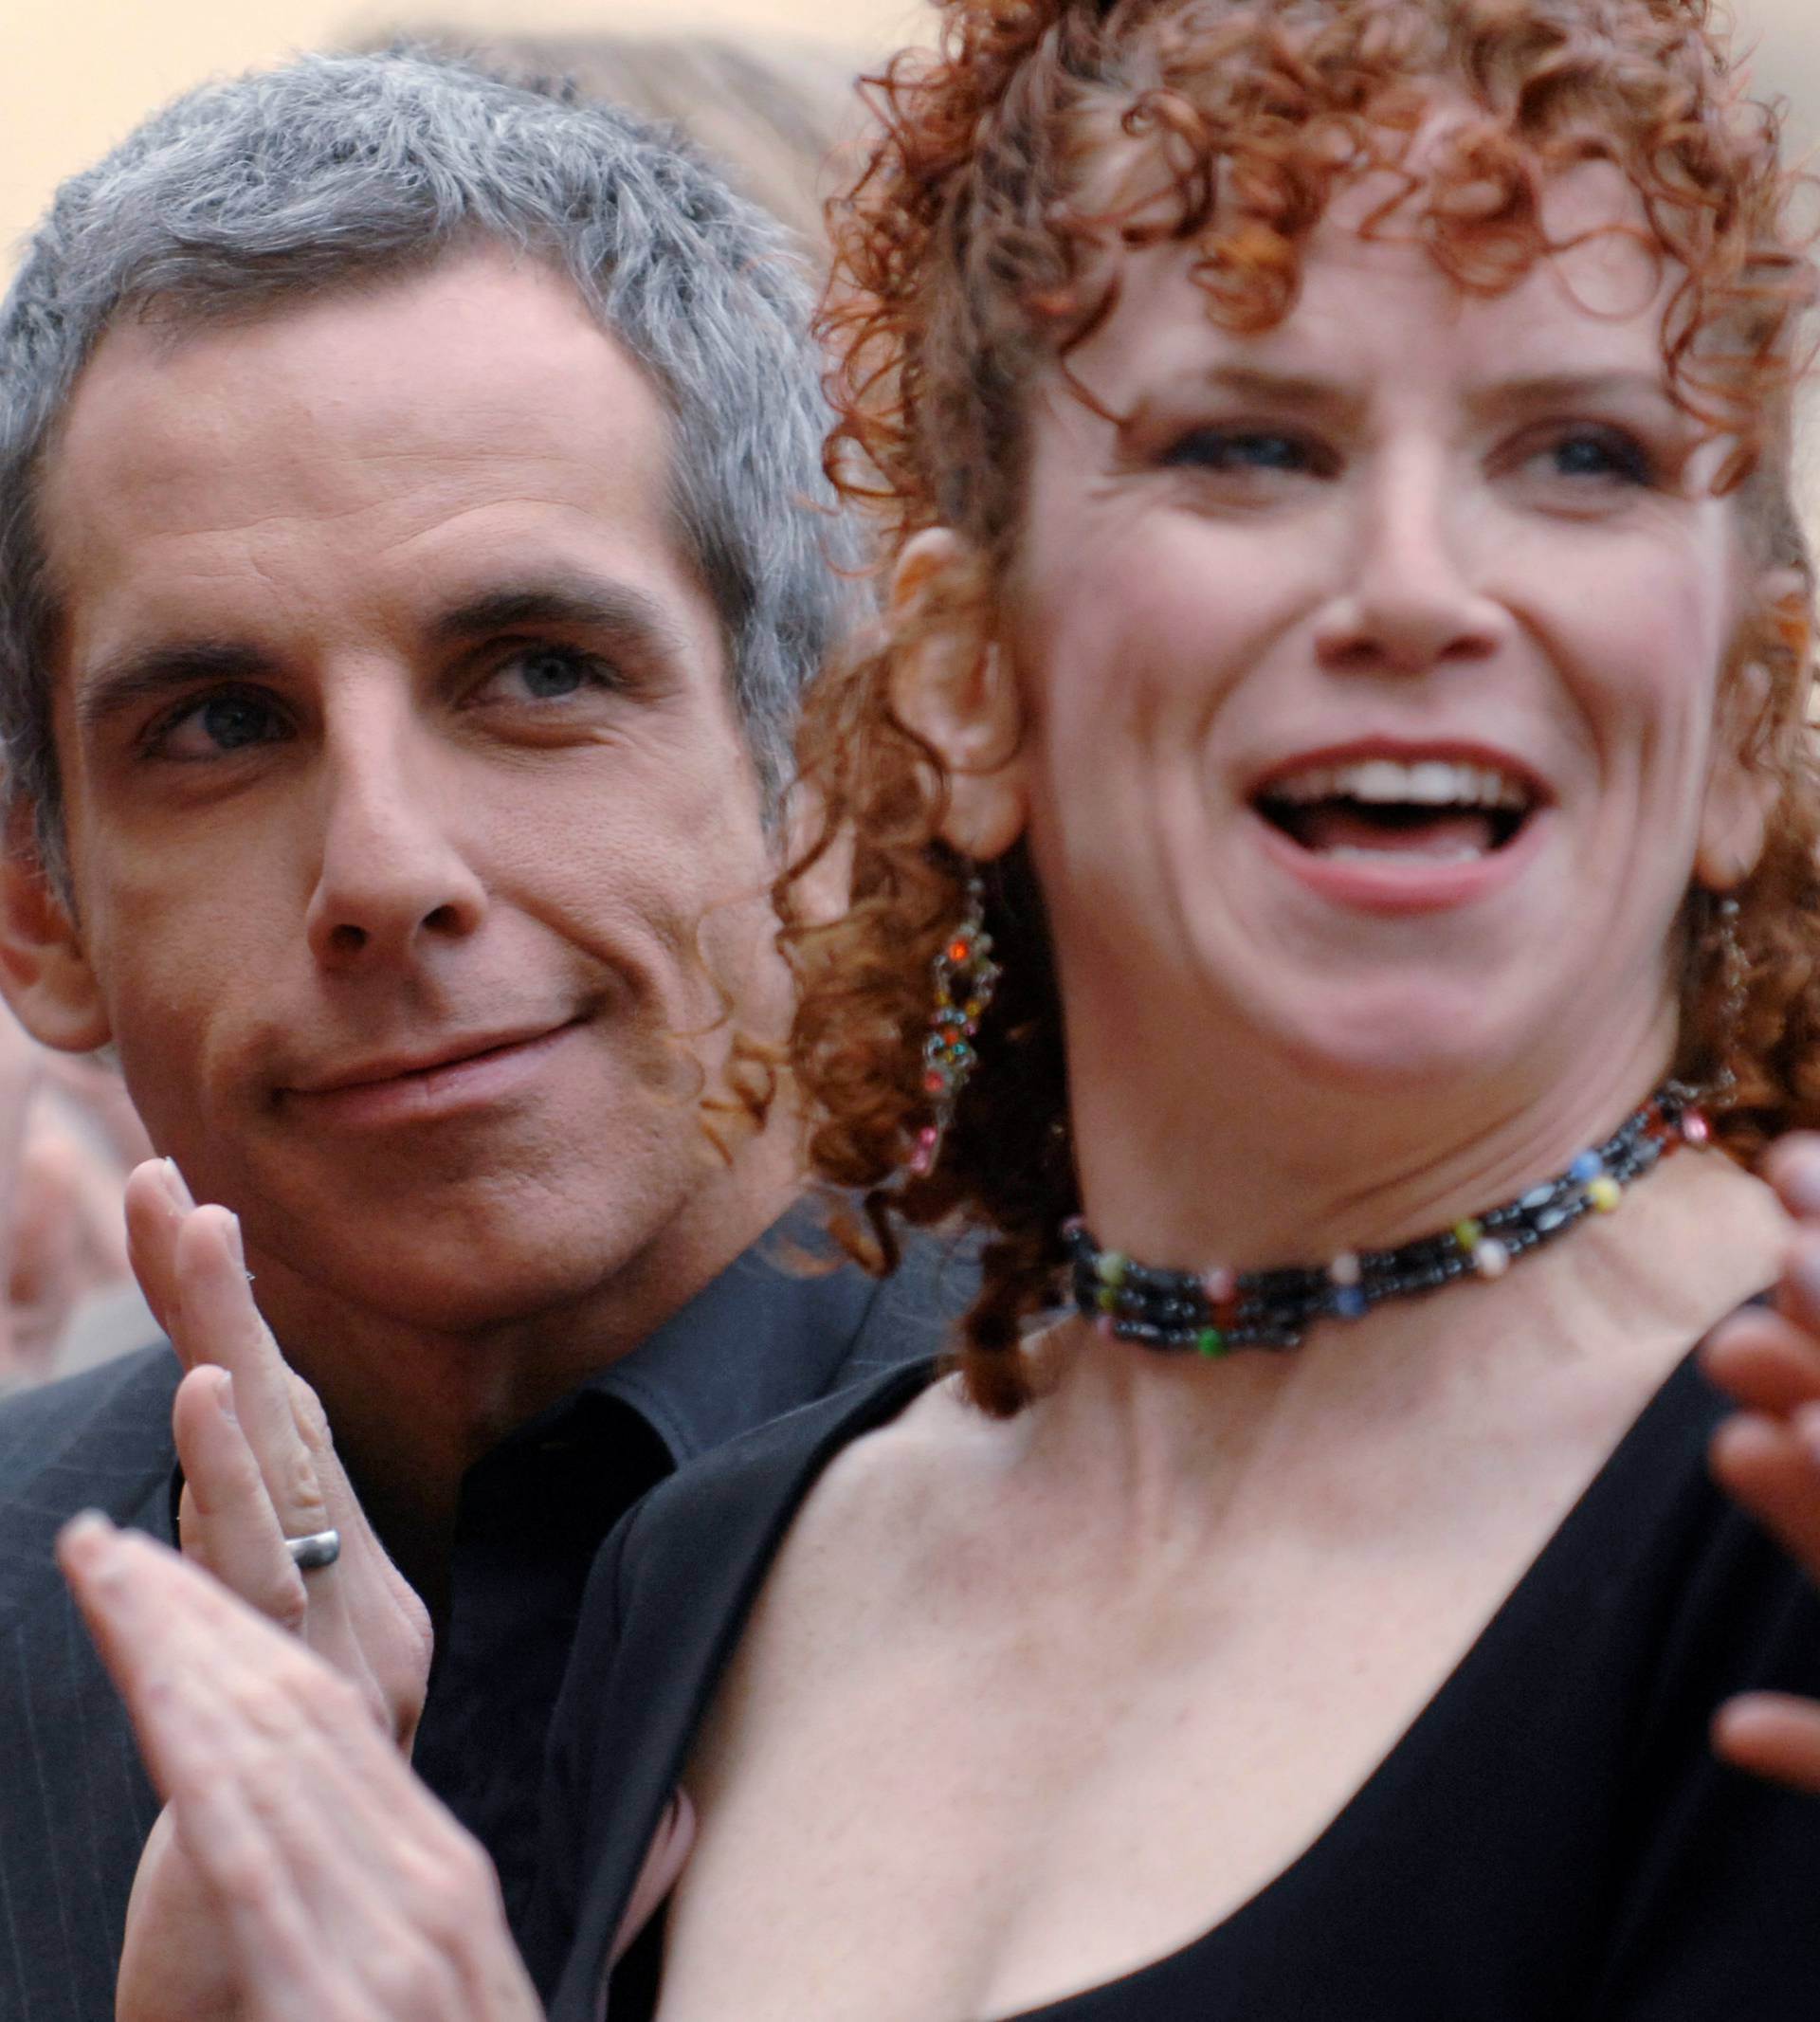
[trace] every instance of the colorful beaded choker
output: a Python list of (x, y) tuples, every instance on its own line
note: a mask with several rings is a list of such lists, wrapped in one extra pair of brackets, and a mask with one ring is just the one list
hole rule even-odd
[(1392, 1249), (1342, 1254), (1324, 1266), (1294, 1266), (1241, 1273), (1219, 1267), (1199, 1272), (1149, 1267), (1118, 1251), (1101, 1249), (1079, 1217), (1065, 1225), (1074, 1304), (1104, 1333), (1163, 1352), (1193, 1352), (1214, 1358), (1239, 1348), (1288, 1349), (1300, 1344), (1308, 1326), (1326, 1319), (1356, 1320), (1385, 1301), (1424, 1295), (1465, 1276), (1497, 1279), (1518, 1259), (1576, 1226), (1587, 1214), (1615, 1211), (1624, 1190), (1681, 1143), (1702, 1146), (1710, 1140), (1710, 1124), (1687, 1086), (1670, 1081), (1599, 1146), (1579, 1153), (1563, 1174), (1486, 1212)]

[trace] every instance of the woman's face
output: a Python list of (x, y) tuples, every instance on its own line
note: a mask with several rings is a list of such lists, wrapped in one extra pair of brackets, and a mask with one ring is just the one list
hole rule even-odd
[[(1659, 338), (1667, 278), (1632, 239), (1598, 238), (1496, 298), (1465, 297), (1417, 246), (1362, 241), (1353, 225), (1374, 191), (1340, 202), (1309, 250), (1299, 305), (1277, 329), (1249, 337), (1221, 331), (1191, 277), (1193, 248), (1164, 246), (1131, 259), (1116, 313), (1069, 363), (1114, 421), (1052, 382), (1036, 401), (1024, 529), (999, 618), (1026, 728), (1017, 772), (1069, 1002), (1188, 1004), (1228, 1040), (1247, 1030), (1307, 1069), (1394, 1085), (1453, 1069), (1569, 1058), (1596, 1035), (1633, 1051), (1672, 1035), (1676, 918), (1695, 869), (1722, 883), (1746, 870), (1761, 837), (1756, 791), (1715, 729), (1717, 692), (1751, 583), (1734, 505), (1709, 492), (1718, 456), (1668, 400)], [(1548, 218), (1555, 234), (1641, 219), (1616, 174), (1595, 168), (1556, 186)]]

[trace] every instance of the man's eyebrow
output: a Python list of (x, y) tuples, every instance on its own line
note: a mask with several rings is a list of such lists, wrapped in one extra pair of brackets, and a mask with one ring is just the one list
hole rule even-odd
[(435, 615), (427, 628), (432, 644), (447, 648), (516, 631), (547, 628), (608, 635), (668, 663), (683, 658), (687, 646), (670, 612), (655, 598), (628, 585), (584, 576), (499, 584), (468, 597)]
[(144, 704), (211, 682), (265, 680), (275, 671), (269, 653), (250, 644), (216, 639), (171, 641), (126, 650), (102, 662), (79, 681), (75, 711), (81, 730), (91, 731)]
[[(467, 597), (431, 617), (427, 631), (431, 644), (445, 649), (516, 631), (542, 628), (589, 632), (619, 641), (633, 652), (668, 665), (684, 657), (687, 644), (672, 616), (657, 599), (630, 586), (583, 576), (503, 583)], [(168, 641), (127, 650), (100, 664), (80, 682), (76, 709), (80, 728), (89, 732), (151, 701), (215, 682), (272, 680), (279, 669), (270, 652), (249, 642), (201, 638)]]

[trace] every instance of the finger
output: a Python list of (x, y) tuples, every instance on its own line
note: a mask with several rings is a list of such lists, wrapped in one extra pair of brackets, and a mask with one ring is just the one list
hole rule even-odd
[(312, 1448), (301, 1432), (294, 1394), (295, 1380), (253, 1302), (245, 1268), (237, 1221), (227, 1210), (206, 1205), (186, 1217), (175, 1241), (175, 1273), (186, 1360), (214, 1362), (232, 1374), (235, 1407), (242, 1429), (257, 1461), (284, 1537), (297, 1538), (331, 1528), (331, 1519)]
[(1820, 1407), (1806, 1404), (1787, 1423), (1747, 1412), (1727, 1421), (1715, 1434), (1711, 1449), (1712, 1471), (1720, 1484), (1777, 1537), (1815, 1578), (1820, 1578)]
[(1798, 1221), (1820, 1224), (1820, 1132), (1793, 1132), (1777, 1140), (1764, 1159), (1762, 1173), (1774, 1187), (1786, 1211)]
[(235, 1413), (229, 1373), (204, 1364), (186, 1375), (173, 1405), (173, 1429), (185, 1481), (179, 1521), (183, 1551), (269, 1620), (294, 1632), (301, 1630), (309, 1608), (303, 1578), (286, 1548), (285, 1538), (257, 1461)]
[(182, 1353), (176, 1311), (175, 1244), (177, 1233), (193, 1204), (173, 1161), (155, 1157), (136, 1166), (125, 1181), (124, 1197), (128, 1259), (155, 1321)]
[(1820, 1341), (1784, 1318), (1758, 1306), (1742, 1311), (1717, 1328), (1701, 1352), (1701, 1364), (1706, 1375), (1748, 1411), (1781, 1417), (1820, 1397)]
[(321, 1404), (308, 1386), (294, 1378), (294, 1409), (299, 1434), (311, 1453), (330, 1525), (339, 1535), (341, 1551), (333, 1565), (307, 1575), (307, 1640), (370, 1691), (407, 1757), (412, 1744), (432, 1653), (433, 1635), (427, 1609), (380, 1542), (339, 1461)]
[[(338, 1461), (325, 1415), (314, 1393), (289, 1369), (251, 1299), (234, 1218), (216, 1207), (192, 1211), (176, 1240), (176, 1265), (187, 1353), (203, 1354), (232, 1372), (234, 1409), (265, 1486), (280, 1535), (289, 1539), (334, 1528), (341, 1537), (341, 1556), (333, 1566), (311, 1571), (303, 1579), (304, 1612), (300, 1619), (289, 1614), (296, 1588), (270, 1561), (270, 1529), (239, 1539), (248, 1556), (222, 1562), (230, 1583), (277, 1620), (294, 1620), (311, 1644), (365, 1690), (402, 1743), (408, 1745), (420, 1709), (430, 1635), (427, 1614), (378, 1542)], [(240, 1529), (240, 1518), (229, 1515), (223, 1527)]]
[(1736, 1698), (1720, 1708), (1713, 1723), (1712, 1738), (1716, 1753), (1735, 1766), (1820, 1795), (1820, 1703), (1788, 1695), (1754, 1692)]

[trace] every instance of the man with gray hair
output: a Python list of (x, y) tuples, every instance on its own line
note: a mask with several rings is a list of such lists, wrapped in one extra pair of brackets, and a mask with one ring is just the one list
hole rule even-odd
[[(436, 1619), (437, 1657), (414, 1760), (497, 1860), (515, 1914), (526, 1898), (540, 1741), (592, 1550), (633, 1495), (690, 1454), (937, 1338), (927, 1272), (883, 1293), (854, 1274), (793, 1275), (761, 1239), (790, 1213), (799, 1180), (794, 1120), (726, 1102), (723, 1155), (704, 1150), (698, 1097), (726, 1067), (731, 1031), (778, 1034), (791, 1000), (769, 907), (794, 698), (841, 616), (817, 459), (823, 419), (798, 286), (776, 236), (685, 151), (628, 119), (420, 53), (322, 59), (188, 95), (58, 194), (0, 315), (0, 722), (9, 760), (0, 988), (33, 1034), (71, 1051), (112, 1046), (155, 1144), (175, 1162), (137, 1176), (131, 1212), (141, 1277), (180, 1347), (202, 1296), (163, 1232), (190, 1220), (190, 1193), (224, 1204), (283, 1354), (313, 1384), (378, 1537)], [(169, 1421), (178, 1362), (163, 1346), (0, 1411), (0, 2013), (42, 2021), (108, 2015), (126, 1893), (157, 1805), (49, 1557), (58, 1524), (85, 1503), (170, 1538), (182, 1494)]]

